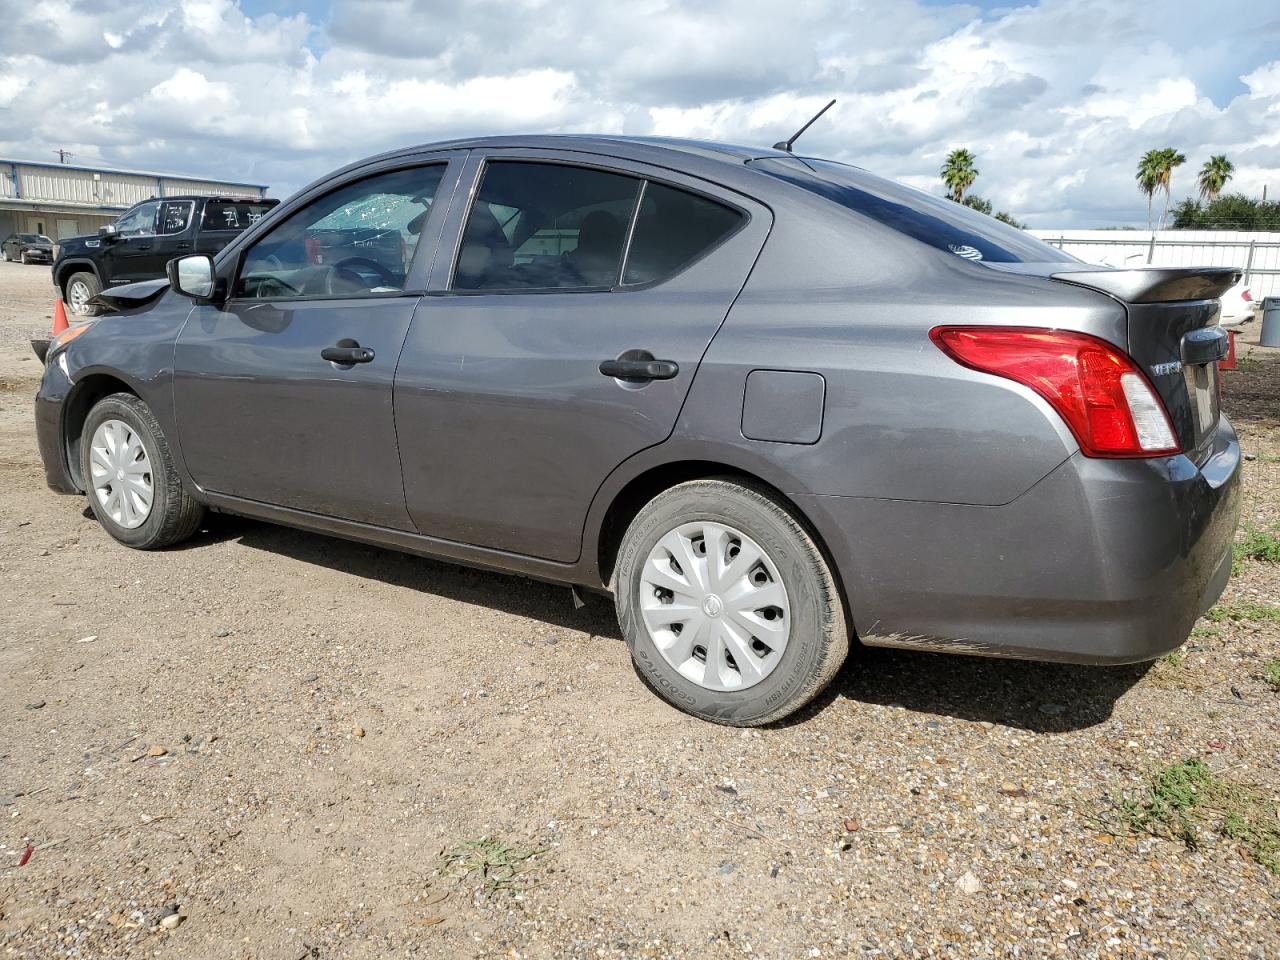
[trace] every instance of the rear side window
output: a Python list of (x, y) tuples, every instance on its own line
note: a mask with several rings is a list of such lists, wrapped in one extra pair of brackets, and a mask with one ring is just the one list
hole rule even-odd
[(203, 230), (228, 230), (240, 232), (257, 222), (274, 204), (257, 203), (242, 201), (219, 201), (206, 203), (203, 219)]
[(835, 162), (811, 159), (769, 159), (752, 160), (753, 167), (776, 178), (789, 182), (936, 248), (969, 260), (1007, 263), (1030, 262), (1068, 262), (1076, 259), (1022, 231), (946, 198), (934, 196)]
[(461, 290), (580, 289), (610, 288), (618, 283), (627, 230), (633, 215), (642, 180), (633, 177), (571, 165), (492, 160), (487, 166), (466, 222), (451, 288)]
[(639, 284), (661, 280), (674, 274), (715, 247), (742, 226), (746, 218), (738, 211), (706, 198), (674, 188), (651, 182), (646, 187), (637, 217), (624, 275), (625, 284)]

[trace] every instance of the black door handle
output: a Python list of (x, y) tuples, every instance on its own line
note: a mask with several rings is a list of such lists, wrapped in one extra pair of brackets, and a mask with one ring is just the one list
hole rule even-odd
[(612, 359), (600, 362), (599, 369), (601, 374), (619, 379), (634, 381), (668, 380), (676, 377), (680, 371), (676, 361), (651, 359), (647, 360), (630, 360)]
[(375, 357), (375, 351), (371, 348), (355, 346), (330, 346), (322, 349), (321, 354), (323, 359), (337, 364), (348, 365), (371, 362)]

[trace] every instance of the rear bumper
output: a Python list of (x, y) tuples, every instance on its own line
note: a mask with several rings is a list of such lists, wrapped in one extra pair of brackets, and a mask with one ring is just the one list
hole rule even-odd
[(856, 630), (865, 644), (943, 650), (968, 654), (1089, 663), (1124, 663), (1153, 659), (1181, 645), (1198, 617), (1222, 594), (1230, 574), (1232, 545), (1240, 508), (1241, 451), (1234, 431), (1224, 417), (1210, 455), (1200, 467), (1184, 456), (1152, 460), (1098, 460), (1076, 454), (1015, 501), (999, 507), (814, 496), (795, 498), (821, 532), (842, 576)]

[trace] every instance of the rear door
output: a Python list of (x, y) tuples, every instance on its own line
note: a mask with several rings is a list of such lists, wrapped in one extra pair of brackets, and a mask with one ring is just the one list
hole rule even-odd
[[(445, 233), (458, 239), (450, 257), (442, 247), (429, 289), (415, 316), (396, 377), (396, 417), (409, 511), (419, 530), (432, 536), (564, 562), (578, 558), (587, 506), (606, 476), (626, 458), (668, 437), (702, 356), (742, 287), (772, 223), (767, 209), (741, 196), (675, 172), (592, 155), (555, 151), (497, 151), (474, 151), (463, 184), (471, 184), (471, 203), (456, 203)], [(626, 365), (664, 360), (649, 370)]]
[[(425, 283), (460, 161), (434, 154), (428, 158), (394, 160), (344, 177), (306, 200), (238, 255), (229, 300), (221, 305), (196, 305), (179, 336), (175, 348), (174, 397), (182, 454), (191, 476), (202, 488), (220, 494), (393, 529), (413, 530), (405, 506), (392, 407), (392, 388), (397, 359)], [(362, 247), (350, 246), (322, 262), (314, 256), (314, 238), (353, 229), (374, 230), (395, 240), (391, 254), (375, 259)]]

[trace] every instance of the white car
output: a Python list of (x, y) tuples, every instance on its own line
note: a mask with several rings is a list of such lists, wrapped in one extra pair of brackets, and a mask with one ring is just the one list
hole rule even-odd
[(1252, 320), (1254, 316), (1254, 302), (1248, 289), (1242, 281), (1232, 287), (1221, 296), (1221, 313), (1219, 319), (1220, 327), (1237, 327)]

